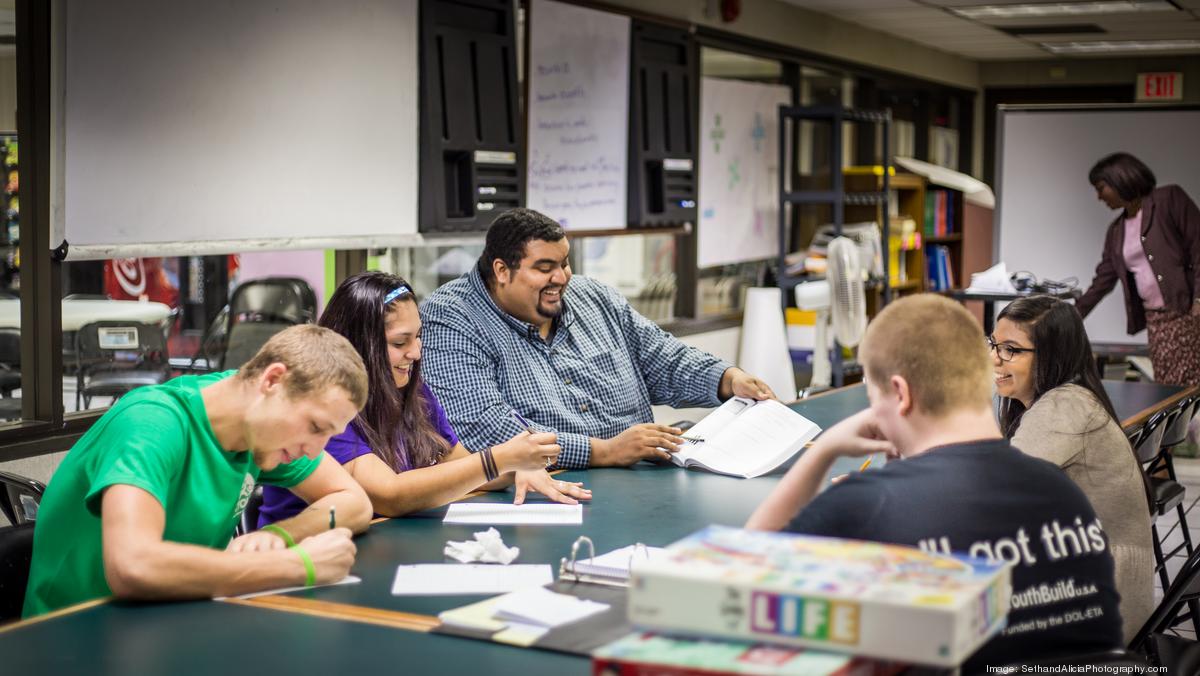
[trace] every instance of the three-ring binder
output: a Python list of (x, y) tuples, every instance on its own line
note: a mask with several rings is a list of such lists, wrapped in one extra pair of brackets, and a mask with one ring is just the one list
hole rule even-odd
[[(595, 545), (588, 536), (579, 536), (571, 546), (570, 558), (564, 557), (560, 560), (559, 579), (577, 583), (585, 583), (624, 587), (629, 587), (629, 568), (621, 569), (591, 565), (595, 559)], [(649, 550), (645, 544), (639, 542), (633, 545), (635, 553), (640, 552), (648, 559), (650, 555)], [(587, 550), (586, 560), (579, 557), (581, 546), (586, 546)]]

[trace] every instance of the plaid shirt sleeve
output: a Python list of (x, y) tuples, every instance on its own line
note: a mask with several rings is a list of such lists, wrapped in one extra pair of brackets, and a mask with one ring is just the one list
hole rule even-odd
[[(464, 309), (457, 307), (451, 302), (432, 301), (422, 305), (423, 333), (422, 369), (428, 384), (442, 404), (455, 431), (466, 448), (472, 452), (503, 443), (524, 430), (512, 417), (513, 410), (496, 382), (495, 375), (501, 355), (492, 352), (486, 341), (475, 335), (481, 329), (473, 325)], [(535, 429), (556, 433), (561, 450), (557, 468), (587, 468), (590, 461), (590, 438), (585, 434), (561, 432), (545, 425), (534, 423)]]
[(609, 290), (610, 300), (618, 309), (626, 339), (639, 366), (652, 402), (656, 405), (669, 405), (674, 407), (719, 406), (718, 390), (721, 377), (731, 365), (702, 350), (686, 345), (635, 310), (620, 293), (610, 287), (604, 287)]

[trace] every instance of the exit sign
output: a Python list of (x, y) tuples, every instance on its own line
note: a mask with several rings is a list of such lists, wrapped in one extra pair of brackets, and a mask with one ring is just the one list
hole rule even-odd
[(1137, 76), (1137, 86), (1136, 101), (1180, 101), (1183, 97), (1183, 74), (1179, 72), (1161, 72), (1157, 73), (1142, 73)]

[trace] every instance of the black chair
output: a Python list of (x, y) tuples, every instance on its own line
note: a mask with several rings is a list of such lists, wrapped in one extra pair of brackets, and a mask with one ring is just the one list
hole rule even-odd
[(36, 519), (37, 509), (46, 487), (41, 482), (8, 472), (0, 471), (0, 487), (3, 491), (0, 495), (0, 509), (10, 525), (17, 525), (32, 522)]
[(1192, 420), (1200, 410), (1200, 395), (1186, 400), (1177, 405), (1176, 409), (1178, 413), (1168, 426), (1160, 442), (1160, 463), (1167, 471), (1170, 478), (1177, 480), (1173, 462), (1173, 450), (1187, 440), (1188, 429)]
[(76, 409), (80, 411), (80, 399), (84, 408), (89, 407), (94, 396), (108, 396), (116, 399), (136, 388), (165, 382), (171, 375), (168, 350), (164, 333), (159, 326), (127, 321), (104, 320), (86, 324), (77, 331), (75, 339), (76, 355)]
[[(1138, 459), (1147, 473), (1146, 477), (1152, 503), (1151, 510), (1152, 541), (1156, 562), (1155, 572), (1159, 575), (1162, 588), (1166, 589), (1170, 584), (1170, 577), (1166, 565), (1167, 559), (1182, 549), (1183, 545), (1172, 550), (1170, 555), (1164, 554), (1157, 526), (1157, 517), (1167, 514), (1173, 509), (1178, 509), (1182, 518), (1185, 489), (1180, 483), (1169, 478), (1151, 474), (1150, 470), (1159, 458), (1161, 440), (1172, 417), (1171, 410), (1155, 414), (1132, 439)], [(1190, 536), (1184, 533), (1185, 542), (1190, 542)], [(1180, 527), (1186, 531), (1186, 523), (1181, 523)]]
[(12, 397), (13, 392), (21, 387), (21, 342), (19, 329), (5, 328), (0, 328), (0, 420), (12, 420), (21, 418), (21, 399)]
[(241, 516), (239, 524), (235, 529), (235, 535), (239, 536), (257, 530), (260, 513), (263, 502), (263, 488), (261, 484), (255, 486), (253, 491)]
[(21, 615), (30, 571), (33, 549), (34, 523), (24, 523), (19, 525), (0, 528), (0, 624), (20, 619)]
[(271, 277), (243, 282), (234, 290), (227, 309), (223, 326), (215, 321), (203, 339), (200, 356), (206, 360), (209, 370), (217, 370), (238, 368), (252, 357), (271, 336), (293, 325), (314, 322), (316, 317), (316, 295), (306, 281), (298, 278)]
[(0, 486), (3, 490), (0, 510), (8, 520), (9, 526), (0, 528), (0, 624), (20, 618), (28, 580), (33, 547), (33, 537), (38, 505), (45, 490), (45, 485), (35, 480), (6, 472), (0, 471)]
[(1166, 667), (1169, 674), (1200, 674), (1200, 643), (1168, 634), (1170, 630), (1179, 623), (1185, 606), (1189, 606), (1200, 600), (1200, 549), (1188, 556), (1171, 586), (1164, 589), (1163, 599), (1131, 641), (1128, 648), (1147, 657), (1154, 666)]

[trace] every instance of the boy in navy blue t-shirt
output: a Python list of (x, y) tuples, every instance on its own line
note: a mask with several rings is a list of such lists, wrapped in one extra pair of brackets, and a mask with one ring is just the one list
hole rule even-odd
[[(1101, 525), (1085, 495), (1058, 467), (1020, 452), (1004, 440), (992, 413), (989, 351), (975, 319), (961, 306), (941, 296), (920, 295), (890, 304), (870, 325), (860, 350), (871, 407), (826, 430), (753, 514), (746, 527), (912, 545), (931, 552), (961, 552), (1013, 562), (1013, 590), (1007, 628), (964, 663), (964, 674), (985, 672), (985, 668), (1051, 656), (1076, 654), (1122, 647), (1122, 628), (1112, 560)], [(884, 452), (895, 459), (880, 470), (857, 474), (817, 495), (826, 474), (837, 457), (867, 455)]]

